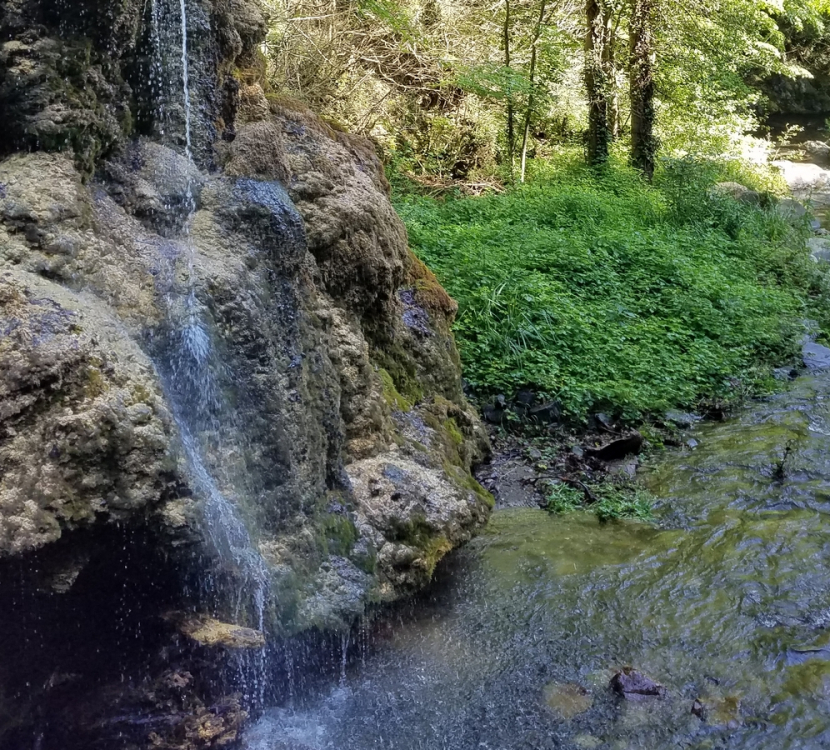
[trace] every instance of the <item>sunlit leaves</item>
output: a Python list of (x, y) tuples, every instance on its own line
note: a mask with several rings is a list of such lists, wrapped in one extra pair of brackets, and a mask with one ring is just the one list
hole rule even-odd
[(734, 377), (751, 389), (763, 381), (763, 365), (778, 362), (794, 352), (808, 296), (817, 294), (815, 265), (810, 262), (801, 236), (773, 215), (709, 194), (709, 186), (723, 172), (684, 160), (658, 175), (659, 188), (648, 188), (627, 170), (615, 166), (603, 178), (565, 165), (523, 189), (503, 195), (438, 203), (425, 199), (410, 199), (400, 204), (414, 249), (429, 263), (461, 306), (456, 330), (468, 380), (481, 391), (510, 392), (529, 384), (556, 398), (575, 416), (606, 405), (634, 414), (679, 403), (690, 405), (703, 396), (729, 398)]

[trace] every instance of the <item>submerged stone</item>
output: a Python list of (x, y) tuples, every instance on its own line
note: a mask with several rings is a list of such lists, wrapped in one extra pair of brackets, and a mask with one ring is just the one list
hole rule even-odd
[(665, 688), (661, 685), (640, 672), (630, 667), (626, 667), (614, 674), (609, 684), (614, 692), (628, 700), (638, 701), (665, 695)]
[(713, 726), (720, 726), (731, 729), (737, 728), (741, 721), (741, 701), (739, 696), (718, 696), (694, 699), (691, 709), (691, 713), (703, 721)]
[(680, 428), (688, 428), (693, 426), (702, 420), (702, 416), (693, 413), (683, 412), (679, 410), (667, 410), (664, 415), (664, 420)]
[(571, 719), (589, 710), (593, 704), (593, 698), (585, 688), (575, 683), (559, 683), (555, 682), (547, 685), (544, 690), (545, 703), (556, 715), (565, 720)]

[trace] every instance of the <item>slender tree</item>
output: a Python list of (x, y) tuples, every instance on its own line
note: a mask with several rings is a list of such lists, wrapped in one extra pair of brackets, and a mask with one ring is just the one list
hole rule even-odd
[(630, 159), (633, 166), (640, 170), (648, 180), (652, 179), (655, 166), (655, 158), (658, 144), (654, 131), (655, 110), (654, 103), (653, 28), (654, 0), (633, 0), (630, 28), (630, 89), (632, 146)]
[(520, 182), (525, 182), (529, 134), (535, 103), (534, 91), (539, 40), (545, 23), (545, 16), (547, 5), (547, 0), (541, 0), (538, 14), (531, 41), (531, 55), (528, 73), (529, 89), (523, 128), (521, 152)]
[(587, 159), (591, 165), (600, 165), (607, 161), (611, 136), (609, 124), (609, 98), (608, 51), (609, 39), (608, 14), (603, 0), (586, 0), (585, 9), (586, 24), (584, 73), (588, 107)]
[(621, 120), (619, 91), (616, 85), (617, 75), (617, 60), (616, 53), (619, 27), (622, 19), (622, 14), (618, 8), (613, 14), (614, 19), (609, 31), (607, 50), (605, 58), (606, 64), (606, 69), (610, 86), (608, 110), (610, 137), (612, 141), (619, 137), (621, 128)]
[[(513, 100), (513, 92), (508, 89), (506, 107), (507, 123), (507, 153), (511, 180), (513, 179), (515, 148), (515, 114)], [(505, 12), (503, 28), (503, 37), (504, 59), (505, 68), (509, 71), (511, 67), (511, 0), (505, 0)]]

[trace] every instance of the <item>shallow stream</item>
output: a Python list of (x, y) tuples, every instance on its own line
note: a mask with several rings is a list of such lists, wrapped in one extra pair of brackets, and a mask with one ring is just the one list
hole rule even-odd
[[(431, 593), (417, 601), (336, 681), (267, 714), (248, 737), (248, 750), (377, 750), (504, 750), (562, 748), (728, 748), (781, 750), (830, 747), (830, 468), (830, 372), (800, 378), (790, 391), (754, 405), (732, 421), (696, 428), (697, 448), (658, 457), (643, 479), (658, 497), (656, 526), (626, 522), (601, 525), (588, 513), (555, 518), (538, 509), (497, 510), (486, 533), (446, 561)], [(666, 686), (666, 696), (631, 702), (619, 698), (607, 687), (614, 670), (629, 664)], [(775, 470), (788, 445), (790, 450), (781, 479)]]

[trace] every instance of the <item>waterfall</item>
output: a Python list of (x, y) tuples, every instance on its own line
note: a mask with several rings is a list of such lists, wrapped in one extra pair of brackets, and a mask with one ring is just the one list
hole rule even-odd
[[(166, 327), (155, 347), (154, 358), (180, 434), (192, 489), (202, 504), (205, 536), (213, 564), (202, 579), (202, 596), (213, 609), (225, 612), (263, 631), (269, 592), (267, 568), (233, 498), (227, 493), (238, 494), (240, 478), (222, 466), (229, 451), (229, 436), (237, 436), (242, 432), (227, 401), (226, 391), (233, 379), (212, 341), (210, 312), (199, 299), (197, 292), (196, 248), (190, 227), (197, 208), (197, 194), (191, 177), (187, 176), (184, 200), (176, 206), (178, 233), (169, 243), (176, 247), (178, 262), (185, 264), (182, 281), (173, 278), (165, 292), (167, 307)], [(177, 108), (176, 99), (183, 103), (183, 133), (178, 133), (188, 163), (193, 165), (192, 122), (187, 2), (182, 0), (154, 0), (150, 12), (156, 104), (156, 132), (164, 142), (174, 137), (172, 109)], [(263, 653), (254, 656), (254, 664), (243, 665), (241, 679), (248, 698), (263, 698), (265, 658)]]
[(185, 154), (189, 161), (192, 161), (191, 122), (191, 108), (189, 78), (187, 15), (186, 0), (180, 0), (180, 12), (181, 34), (182, 49), (181, 50), (182, 72), (182, 78), (184, 102), (185, 120)]

